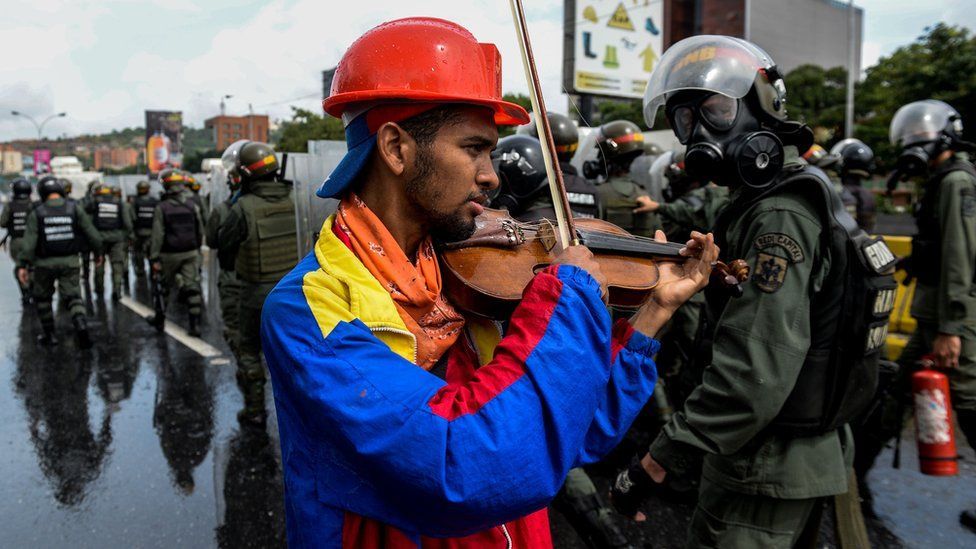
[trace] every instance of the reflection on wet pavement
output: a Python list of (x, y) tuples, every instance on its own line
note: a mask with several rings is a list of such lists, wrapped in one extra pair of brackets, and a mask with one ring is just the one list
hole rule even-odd
[[(270, 417), (268, 429), (241, 428), (235, 418), (242, 401), (235, 383), (233, 360), (205, 359), (165, 335), (158, 335), (144, 320), (121, 305), (95, 300), (90, 310), (95, 347), (86, 353), (77, 349), (71, 337), (63, 337), (59, 346), (49, 351), (34, 345), (37, 321), (31, 310), (22, 315), (12, 278), (0, 277), (0, 324), (6, 327), (7, 338), (0, 338), (0, 439), (3, 443), (3, 473), (0, 477), (0, 545), (7, 547), (284, 547), (284, 518), (276, 422)], [(142, 282), (133, 280), (134, 298), (147, 303), (148, 290)], [(205, 329), (204, 339), (226, 351), (215, 327)], [(69, 334), (69, 319), (61, 315), (58, 328)], [(9, 259), (4, 255), (0, 268), (10, 270)]]

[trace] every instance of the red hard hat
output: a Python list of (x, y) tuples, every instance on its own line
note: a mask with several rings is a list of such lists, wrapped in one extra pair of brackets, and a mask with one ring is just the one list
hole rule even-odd
[(444, 103), (465, 103), (485, 106), (493, 109), (496, 125), (521, 125), (530, 121), (527, 112), (519, 105), (502, 100), (501, 83), (501, 57), (494, 44), (478, 42), (468, 30), (455, 23), (435, 18), (413, 17), (384, 23), (365, 33), (350, 46), (339, 63), (334, 75), (330, 96), (323, 101), (323, 109), (331, 115), (340, 119), (347, 110), (361, 108), (377, 101), (412, 101)]

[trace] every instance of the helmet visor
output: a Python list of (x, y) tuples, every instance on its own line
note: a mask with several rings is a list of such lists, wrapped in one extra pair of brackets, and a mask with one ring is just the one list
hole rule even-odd
[(221, 158), (221, 162), (224, 169), (229, 172), (234, 172), (237, 168), (241, 149), (250, 141), (246, 140), (238, 140), (229, 146), (224, 152)]
[(734, 99), (740, 99), (748, 93), (754, 82), (758, 71), (775, 65), (769, 55), (755, 45), (737, 38), (712, 35), (700, 35), (681, 40), (665, 51), (650, 77), (644, 96), (644, 117), (649, 127), (653, 127), (658, 109), (664, 104), (670, 94), (683, 90), (700, 90), (709, 91)]
[(889, 135), (891, 144), (896, 146), (903, 147), (919, 143), (934, 141), (938, 138), (946, 127), (950, 120), (959, 116), (956, 110), (944, 102), (936, 100), (923, 100), (904, 105), (895, 113), (890, 126)]

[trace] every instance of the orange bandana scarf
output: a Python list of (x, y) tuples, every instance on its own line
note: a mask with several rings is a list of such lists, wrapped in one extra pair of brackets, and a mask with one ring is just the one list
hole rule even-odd
[(464, 325), (464, 318), (441, 296), (441, 275), (430, 237), (420, 244), (415, 263), (411, 263), (396, 241), (379, 219), (355, 193), (349, 193), (339, 204), (335, 220), (337, 226), (348, 238), (349, 246), (366, 268), (390, 294), (402, 319), (417, 341), (417, 364), (426, 370), (430, 370), (457, 339)]

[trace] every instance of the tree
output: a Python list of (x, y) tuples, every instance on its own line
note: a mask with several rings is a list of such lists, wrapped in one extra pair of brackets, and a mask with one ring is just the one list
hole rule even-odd
[(910, 102), (926, 99), (937, 99), (947, 102), (960, 112), (963, 120), (970, 127), (976, 127), (976, 40), (967, 29), (941, 23), (929, 28), (912, 44), (899, 48), (889, 56), (881, 58), (877, 65), (867, 69), (867, 76), (857, 91), (856, 103), (858, 122), (855, 135), (866, 142), (890, 168), (897, 153), (888, 141), (888, 129), (892, 117), (899, 107)]
[(320, 115), (308, 110), (295, 107), (292, 107), (293, 113), (292, 119), (281, 124), (276, 145), (277, 150), (281, 152), (307, 152), (307, 144), (309, 140), (345, 140), (345, 134), (342, 122), (334, 117)]
[(847, 71), (842, 67), (826, 69), (816, 65), (809, 64), (799, 66), (785, 76), (788, 91), (787, 100), (787, 108), (790, 118), (805, 123), (814, 129), (816, 135), (826, 137), (825, 141), (843, 135), (845, 114)]
[[(527, 111), (531, 113), (532, 109), (531, 98), (523, 94), (507, 93), (503, 95), (503, 100), (520, 105)], [(504, 127), (499, 127), (499, 137), (505, 137), (515, 133), (516, 127), (512, 126), (506, 126)]]

